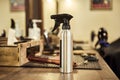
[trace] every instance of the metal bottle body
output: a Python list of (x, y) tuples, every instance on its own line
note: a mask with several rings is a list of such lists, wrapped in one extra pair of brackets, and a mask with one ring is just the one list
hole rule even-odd
[(63, 73), (69, 73), (73, 71), (73, 44), (72, 35), (70, 31), (71, 30), (63, 30), (61, 33), (61, 35), (60, 48), (61, 46), (60, 51), (60, 61), (61, 59), (60, 63), (61, 61), (60, 66), (60, 71)]

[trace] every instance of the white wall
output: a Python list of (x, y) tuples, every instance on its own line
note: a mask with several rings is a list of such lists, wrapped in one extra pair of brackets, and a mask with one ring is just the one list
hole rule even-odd
[(74, 39), (77, 40), (90, 40), (90, 34), (91, 30), (95, 30), (97, 34), (98, 29), (101, 27), (105, 27), (107, 29), (109, 36), (109, 40), (110, 42), (114, 40), (119, 37), (120, 37), (120, 0), (113, 0), (113, 9), (111, 10), (106, 11), (104, 10), (98, 10), (100, 11), (94, 10), (90, 10), (90, 0), (59, 0), (59, 13), (68, 13), (73, 15), (74, 17), (71, 21), (71, 25), (73, 36), (74, 34)]
[(8, 30), (10, 27), (11, 23), (10, 19), (12, 18), (16, 21), (17, 21), (20, 27), (23, 31), (23, 35), (25, 35), (25, 11), (18, 12), (14, 12), (10, 11), (10, 2), (9, 1), (11, 0), (0, 0), (0, 34), (4, 28), (5, 29), (8, 35)]
[(56, 4), (55, 0), (43, 0), (43, 11), (44, 19), (43, 26), (44, 24), (44, 29), (48, 29), (46, 30), (50, 31), (50, 28), (53, 27), (54, 23), (54, 22), (50, 17), (51, 15), (56, 14)]
[[(90, 34), (91, 30), (95, 30), (97, 34), (97, 32), (100, 27), (105, 27), (107, 30), (109, 34), (109, 40), (110, 42), (114, 40), (119, 37), (120, 37), (120, 4), (120, 0), (112, 0), (113, 2), (113, 9), (108, 11), (102, 10), (97, 11), (95, 10), (90, 10), (90, 0), (59, 0), (59, 13), (68, 13), (72, 15), (73, 15), (74, 18), (71, 21), (71, 26), (72, 30), (71, 30), (73, 34), (74, 38), (74, 40), (86, 40), (84, 41), (90, 40)], [(0, 0), (0, 33), (2, 29), (6, 29), (8, 31), (9, 26), (10, 28), (10, 18), (14, 18), (14, 19), (19, 21), (20, 28), (21, 27), (24, 31), (24, 35), (25, 33), (25, 12), (12, 12), (10, 11), (10, 7), (9, 0)], [(54, 22), (51, 18), (50, 20), (50, 15), (55, 14), (56, 12), (56, 5), (55, 0), (43, 0), (44, 23), (43, 21), (43, 23), (45, 28), (49, 29), (54, 26)], [(66, 2), (67, 1), (69, 2)]]

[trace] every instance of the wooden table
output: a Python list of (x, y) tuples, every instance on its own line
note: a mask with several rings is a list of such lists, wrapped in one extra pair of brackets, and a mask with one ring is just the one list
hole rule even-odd
[[(96, 53), (97, 57), (99, 58), (99, 62), (102, 68), (102, 70), (85, 70), (81, 69), (83, 70), (78, 69), (80, 70), (75, 69), (73, 72), (74, 73), (68, 74), (64, 74), (60, 73), (59, 69), (43, 68), (31, 68), (15, 67), (0, 67), (0, 80), (119, 80), (113, 72), (108, 66), (99, 54), (95, 51), (91, 50), (88, 50), (84, 52), (88, 52)], [(83, 52), (85, 51), (81, 51)]]

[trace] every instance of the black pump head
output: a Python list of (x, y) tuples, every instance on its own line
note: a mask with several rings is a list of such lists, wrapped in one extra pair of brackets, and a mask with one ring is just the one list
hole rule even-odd
[(29, 19), (28, 23), (29, 22), (28, 24), (29, 28), (33, 28), (33, 24), (32, 19)]
[(11, 28), (14, 29), (15, 29), (15, 23), (14, 19), (11, 19)]
[(57, 29), (60, 25), (62, 22), (63, 24), (62, 29), (70, 29), (69, 21), (70, 21), (72, 17), (73, 19), (73, 16), (69, 14), (59, 14), (55, 15), (51, 15), (51, 19), (54, 19), (55, 20), (55, 24), (53, 29), (52, 32)]

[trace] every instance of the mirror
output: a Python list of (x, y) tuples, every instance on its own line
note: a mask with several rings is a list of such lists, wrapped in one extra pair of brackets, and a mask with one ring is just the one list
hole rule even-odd
[[(112, 5), (112, 9), (110, 10), (91, 10), (90, 6), (91, 0), (90, 1), (84, 0), (49, 0), (26, 0), (24, 1), (28, 1), (31, 3), (27, 3), (25, 4), (30, 4), (34, 1), (38, 2), (36, 1), (42, 2), (42, 9), (41, 9), (43, 12), (44, 13), (40, 14), (41, 12), (38, 13), (38, 15), (42, 15), (42, 17), (39, 17), (43, 19), (42, 25), (43, 30), (45, 28), (49, 30), (54, 25), (54, 21), (50, 19), (50, 15), (55, 14), (56, 14), (56, 11), (58, 9), (58, 13), (68, 13), (72, 15), (73, 15), (74, 18), (71, 21), (71, 30), (74, 35), (73, 36), (74, 40), (82, 40), (89, 41), (90, 39), (90, 32), (93, 30), (95, 30), (96, 34), (98, 30), (100, 27), (105, 27), (107, 30), (109, 34), (109, 39), (108, 39), (110, 42), (114, 40), (119, 37), (120, 31), (119, 32), (120, 22), (119, 24), (120, 19), (120, 15), (119, 13), (120, 9), (120, 5), (115, 3), (119, 3), (119, 0), (112, 0), (112, 4), (116, 4), (114, 5)], [(19, 26), (20, 26), (23, 31), (23, 33), (26, 37), (27, 32), (28, 33), (26, 25), (28, 24), (26, 20), (26, 12), (24, 11), (20, 11), (14, 12), (10, 11), (10, 0), (0, 0), (0, 34), (4, 28), (5, 29), (7, 33), (9, 26), (10, 28), (10, 18), (13, 18), (18, 21)], [(31, 14), (32, 9), (31, 7), (29, 11), (29, 12), (31, 15), (29, 16), (31, 19), (32, 12)], [(56, 1), (58, 1), (58, 2), (56, 5)], [(32, 11), (35, 13), (37, 11)], [(39, 9), (38, 11), (40, 11), (40, 8)], [(58, 7), (59, 7), (59, 9), (57, 8)], [(113, 29), (114, 26), (114, 31)], [(32, 7), (32, 5), (30, 6)], [(58, 6), (57, 5), (58, 4)]]
[[(25, 16), (25, 11), (24, 10), (22, 11), (12, 11), (10, 6), (10, 4), (11, 6), (10, 1), (15, 1), (13, 0), (0, 0), (0, 34), (4, 28), (5, 29), (7, 34), (5, 35), (8, 35), (8, 29), (9, 29), (11, 24), (11, 20), (10, 19), (12, 18), (17, 22), (19, 26), (22, 30), (23, 31), (23, 35), (27, 34), (25, 32), (25, 21), (26, 23)], [(16, 3), (15, 5), (17, 5)]]

